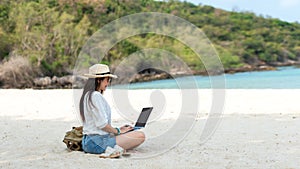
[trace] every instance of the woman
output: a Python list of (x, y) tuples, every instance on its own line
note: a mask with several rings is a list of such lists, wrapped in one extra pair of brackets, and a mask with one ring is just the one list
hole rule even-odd
[(138, 146), (144, 142), (145, 136), (143, 132), (139, 131), (126, 132), (132, 129), (132, 126), (125, 125), (119, 128), (115, 128), (111, 126), (111, 110), (109, 105), (103, 96), (102, 96), (106, 88), (109, 84), (112, 78), (117, 78), (117, 76), (110, 73), (108, 66), (103, 64), (95, 64), (89, 68), (89, 73), (84, 75), (89, 78), (84, 88), (80, 101), (80, 113), (83, 123), (83, 132), (84, 136), (82, 142), (82, 147), (84, 151), (88, 153), (99, 154), (103, 153), (107, 147), (115, 147), (116, 144), (121, 147), (125, 150), (131, 149)]

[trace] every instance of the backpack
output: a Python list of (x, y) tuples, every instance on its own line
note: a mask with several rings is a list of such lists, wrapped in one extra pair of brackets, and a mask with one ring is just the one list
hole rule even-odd
[(83, 132), (82, 134), (83, 130), (83, 126), (78, 126), (80, 127), (72, 127), (72, 129), (71, 131), (67, 131), (63, 140), (63, 141), (66, 145), (69, 150), (76, 151), (82, 151), (82, 144)]

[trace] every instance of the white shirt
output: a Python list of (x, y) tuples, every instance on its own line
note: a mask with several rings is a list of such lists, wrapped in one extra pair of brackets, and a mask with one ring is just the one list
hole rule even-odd
[(85, 121), (83, 124), (83, 134), (96, 134), (103, 135), (110, 134), (100, 129), (106, 126), (107, 124), (111, 124), (111, 109), (109, 105), (105, 99), (100, 92), (96, 91), (92, 91), (94, 92), (91, 94), (91, 98), (92, 104), (89, 100), (89, 92), (87, 92), (84, 98), (84, 113)]

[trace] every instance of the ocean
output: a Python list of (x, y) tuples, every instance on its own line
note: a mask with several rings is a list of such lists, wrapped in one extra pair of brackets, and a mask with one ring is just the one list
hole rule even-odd
[(189, 76), (176, 78), (172, 79), (158, 80), (148, 82), (134, 83), (127, 84), (123, 85), (114, 85), (109, 88), (116, 89), (188, 89), (195, 88), (204, 89), (215, 88), (238, 89), (300, 89), (300, 69), (292, 66), (287, 67), (280, 67), (276, 70), (270, 71), (262, 71), (244, 72), (232, 74), (227, 74), (215, 76)]

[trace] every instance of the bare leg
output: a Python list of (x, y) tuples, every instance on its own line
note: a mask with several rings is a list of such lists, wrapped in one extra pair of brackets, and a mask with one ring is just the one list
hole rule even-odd
[(132, 149), (138, 146), (144, 142), (145, 138), (145, 134), (143, 132), (139, 131), (133, 131), (125, 134), (123, 134), (116, 136), (116, 144), (125, 149), (125, 150)]

